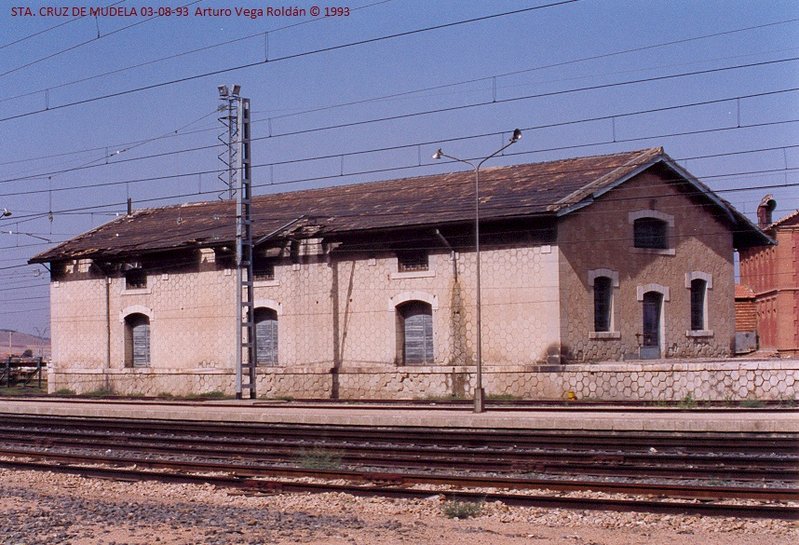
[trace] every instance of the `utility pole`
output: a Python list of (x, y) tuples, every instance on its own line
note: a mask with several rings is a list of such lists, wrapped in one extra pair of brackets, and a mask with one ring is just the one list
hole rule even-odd
[(218, 86), (219, 96), (223, 102), (219, 111), (227, 114), (219, 118), (227, 130), (227, 153), (220, 154), (220, 158), (227, 168), (228, 178), (226, 184), (228, 188), (228, 198), (232, 200), (235, 196), (236, 210), (236, 326), (235, 330), (236, 346), (236, 399), (242, 399), (244, 390), (248, 390), (249, 398), (256, 399), (256, 358), (257, 352), (255, 327), (253, 277), (253, 249), (251, 203), (252, 194), (251, 169), (250, 100), (240, 96), (240, 85)]

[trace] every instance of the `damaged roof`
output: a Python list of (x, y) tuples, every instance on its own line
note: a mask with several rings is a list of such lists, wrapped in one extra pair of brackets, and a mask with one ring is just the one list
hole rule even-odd
[[(253, 238), (299, 236), (332, 236), (368, 231), (462, 223), (474, 221), (474, 171), (467, 171), (257, 196), (252, 199)], [(659, 147), (629, 152), (485, 169), (480, 169), (480, 220), (526, 217), (557, 217), (587, 205), (604, 193), (657, 163), (664, 163), (718, 206), (738, 231), (742, 229), (760, 245), (770, 240), (742, 215), (702, 184), (683, 171)], [(81, 258), (113, 258), (161, 251), (224, 245), (235, 241), (235, 201), (227, 200), (137, 210), (69, 240), (32, 258), (31, 263)]]

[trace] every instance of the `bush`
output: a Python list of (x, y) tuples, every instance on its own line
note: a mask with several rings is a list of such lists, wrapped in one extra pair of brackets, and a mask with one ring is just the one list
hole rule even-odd
[(482, 512), (483, 508), (483, 502), (463, 501), (451, 500), (446, 502), (442, 506), (442, 512), (446, 517), (456, 519), (465, 519), (479, 516)]

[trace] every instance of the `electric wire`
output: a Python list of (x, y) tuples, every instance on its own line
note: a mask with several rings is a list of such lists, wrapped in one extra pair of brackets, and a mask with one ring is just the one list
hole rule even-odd
[[(134, 27), (141, 25), (158, 18), (162, 16), (156, 14), (153, 16), (120, 28), (115, 30), (110, 31), (104, 34), (100, 34), (98, 29), (98, 35), (88, 40), (78, 43), (66, 48), (29, 62), (4, 72), (0, 73), (0, 78), (30, 67), (61, 55), (68, 52), (73, 51), (89, 44), (92, 44), (101, 39), (117, 34)], [(198, 3), (203, 0), (194, 0), (180, 7), (186, 7)]]
[(67, 103), (50, 106), (44, 109), (34, 110), (0, 118), (0, 122), (12, 120), (71, 107), (154, 89), (185, 82), (223, 74), (266, 64), (284, 61), (380, 42), (443, 29), (465, 24), (469, 24), (512, 15), (573, 3), (581, 0), (561, 0), (552, 3), (483, 16), (402, 32), (311, 50), (235, 66), (183, 77), (96, 96)]
[[(709, 105), (766, 97), (799, 91), (799, 87), (790, 88), (698, 101), (661, 107), (591, 117), (574, 120), (521, 127), (522, 131), (531, 131), (563, 127), (600, 121), (608, 121), (630, 117)], [(294, 160), (278, 161), (254, 166), (254, 167), (275, 166), (325, 159), (340, 158), (379, 152), (394, 151), (411, 148), (502, 135), (503, 131), (490, 132), (445, 139), (430, 140), (394, 146), (389, 146), (356, 151), (313, 156)], [(26, 176), (0, 179), (0, 184), (33, 179), (41, 179), (58, 174), (105, 166), (106, 164), (96, 165), (88, 164), (60, 170), (36, 173)], [(165, 157), (185, 153), (214, 149), (221, 146), (221, 143), (196, 147), (113, 161), (109, 164), (113, 164)], [(250, 140), (254, 142), (298, 134), (298, 131), (284, 134), (255, 137)], [(304, 130), (301, 132), (328, 130), (332, 128), (342, 128), (347, 125), (333, 127), (319, 127)], [(219, 170), (188, 173), (186, 176), (214, 173), (219, 173)], [(119, 153), (116, 152), (98, 160), (108, 159)], [(371, 122), (393, 120), (397, 118), (386, 119), (382, 118)], [(739, 125), (735, 128), (748, 128), (750, 125)], [(648, 138), (664, 137), (669, 135), (659, 135)], [(441, 113), (441, 109), (429, 113)], [(151, 142), (158, 138), (139, 142)], [(538, 98), (536, 95), (528, 98)], [(137, 147), (140, 143), (129, 148)]]

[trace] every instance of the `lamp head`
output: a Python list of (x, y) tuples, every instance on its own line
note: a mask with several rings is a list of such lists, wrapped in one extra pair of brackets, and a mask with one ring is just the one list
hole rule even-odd
[(221, 85), (219, 86), (218, 87), (219, 97), (221, 98), (225, 98), (229, 95), (229, 91), (227, 86), (225, 85)]
[(443, 156), (443, 152), (440, 148), (433, 154), (432, 158), (437, 160), (441, 158)]
[(518, 141), (522, 138), (522, 132), (520, 129), (516, 128), (513, 132), (512, 136), (510, 140), (511, 143), (514, 143)]
[(232, 95), (235, 96), (239, 96), (241, 87), (241, 86), (237, 84), (232, 86)]
[(0, 217), (5, 217), (13, 215), (11, 214), (13, 213), (6, 208), (2, 208), (2, 213), (0, 213)]

